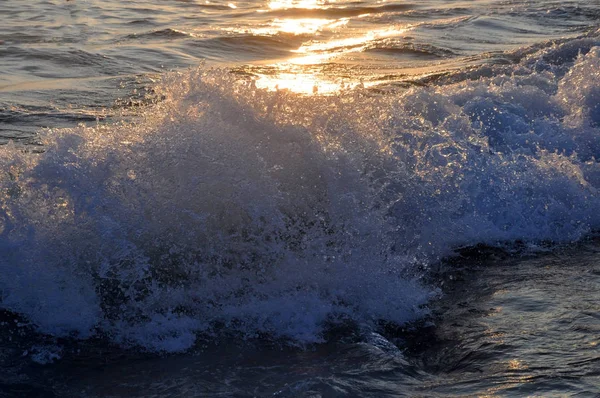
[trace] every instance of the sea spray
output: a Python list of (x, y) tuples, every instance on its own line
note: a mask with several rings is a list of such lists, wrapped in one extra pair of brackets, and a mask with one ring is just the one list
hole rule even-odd
[(337, 96), (302, 96), (290, 92), (258, 90), (250, 81), (222, 70), (199, 69), (167, 75), (156, 90), (165, 99), (149, 107), (137, 122), (41, 132), (45, 152), (36, 155), (14, 145), (2, 148), (0, 187), (0, 295), (2, 308), (26, 315), (43, 333), (84, 338), (99, 333), (117, 341), (163, 352), (189, 349), (199, 334), (283, 338), (296, 343), (319, 342), (328, 324), (350, 321), (373, 327), (381, 320), (402, 324), (425, 314), (425, 304), (437, 291), (423, 285), (417, 264), (426, 266), (450, 254), (457, 247), (482, 243), (493, 245), (515, 241), (574, 241), (600, 226), (600, 176), (597, 111), (599, 50), (594, 40), (586, 40), (574, 56), (568, 43), (563, 44), (565, 59), (553, 67), (546, 49), (524, 58), (512, 71), (474, 80), (460, 80), (450, 84), (379, 93), (365, 89), (348, 90)]

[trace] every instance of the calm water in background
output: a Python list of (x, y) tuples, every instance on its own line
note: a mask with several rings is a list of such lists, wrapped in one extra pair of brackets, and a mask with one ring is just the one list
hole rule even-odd
[(319, 1), (227, 2), (199, 1), (17, 1), (0, 1), (0, 143), (0, 221), (0, 396), (374, 396), (598, 396), (600, 389), (600, 257), (597, 240), (585, 238), (600, 228), (600, 46), (598, 1), (515, 1), (325, 2)]

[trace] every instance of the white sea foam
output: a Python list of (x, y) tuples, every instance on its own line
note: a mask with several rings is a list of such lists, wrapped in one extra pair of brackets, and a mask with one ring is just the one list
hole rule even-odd
[(413, 265), (434, 263), (457, 247), (481, 243), (573, 241), (600, 227), (600, 109), (600, 45), (591, 39), (579, 43), (580, 56), (553, 63), (548, 54), (570, 54), (573, 44), (566, 43), (531, 55), (507, 73), (435, 87), (418, 87), (382, 96), (360, 88), (334, 97), (303, 97), (291, 93), (263, 91), (225, 71), (201, 69), (167, 76), (157, 90), (166, 99), (148, 109), (139, 123), (44, 131), (45, 153), (32, 155), (15, 146), (2, 147), (0, 159), (0, 274), (0, 307), (26, 315), (43, 333), (87, 337), (100, 332), (119, 342), (140, 345), (150, 350), (173, 351), (188, 349), (199, 334), (234, 332), (246, 338), (268, 335), (302, 343), (321, 341), (326, 323), (348, 320), (370, 325), (380, 320), (402, 323), (419, 317), (435, 291), (422, 285)]

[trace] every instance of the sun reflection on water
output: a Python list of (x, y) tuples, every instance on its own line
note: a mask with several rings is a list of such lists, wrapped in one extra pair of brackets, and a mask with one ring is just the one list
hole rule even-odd
[(272, 26), (279, 32), (290, 33), (297, 35), (304, 34), (314, 34), (323, 29), (323, 28), (334, 29), (342, 26), (348, 22), (348, 19), (333, 20), (331, 19), (306, 18), (302, 19), (275, 19)]
[[(358, 75), (353, 76), (346, 73), (344, 78), (340, 79), (337, 73), (328, 72), (325, 67), (329, 65), (329, 70), (334, 59), (342, 58), (350, 54), (364, 51), (372, 47), (380, 40), (392, 37), (400, 36), (411, 29), (409, 25), (402, 27), (395, 27), (363, 33), (355, 36), (325, 40), (313, 40), (305, 42), (298, 49), (290, 51), (297, 55), (278, 63), (270, 65), (271, 69), (269, 74), (258, 74), (256, 82), (256, 87), (272, 90), (279, 90), (284, 89), (307, 95), (317, 94), (322, 95), (332, 94), (364, 84)], [(338, 20), (296, 20), (292, 22), (288, 20), (284, 23), (280, 23), (279, 32), (294, 33), (299, 34), (311, 30), (315, 31), (326, 26), (330, 28), (344, 25), (348, 23), (348, 19)]]
[(292, 65), (275, 66), (275, 67), (267, 73), (261, 73), (257, 74), (254, 84), (258, 88), (272, 91), (283, 90), (305, 95), (330, 95), (359, 86), (368, 86), (370, 83), (364, 83), (358, 79), (351, 79), (329, 76), (321, 69), (308, 69), (299, 67)]
[(296, 8), (309, 9), (325, 8), (330, 4), (335, 2), (335, 0), (326, 1), (320, 0), (274, 0), (270, 2), (268, 6), (271, 10)]
[[(310, 39), (303, 42), (296, 48), (290, 50), (290, 55), (287, 59), (270, 63), (264, 63), (260, 66), (250, 66), (245, 70), (254, 75), (254, 83), (256, 87), (273, 91), (284, 90), (306, 95), (331, 95), (346, 89), (373, 84), (363, 82), (361, 74), (347, 67), (356, 54), (374, 48), (383, 41), (396, 37), (401, 37), (408, 31), (413, 29), (413, 25), (396, 25), (376, 30), (366, 30), (360, 21), (369, 14), (361, 14), (355, 17), (341, 16), (337, 18), (309, 17), (291, 17), (283, 18), (279, 15), (263, 26), (250, 28), (243, 31), (233, 28), (225, 29), (236, 33), (251, 34), (255, 36), (273, 36), (284, 34), (297, 36), (310, 35)], [(273, 0), (267, 3), (267, 9), (259, 12), (294, 9), (318, 9), (345, 8), (343, 1), (329, 0)]]
[(321, 64), (334, 58), (351, 53), (364, 51), (381, 39), (403, 35), (410, 27), (392, 28), (376, 31), (372, 31), (357, 37), (351, 37), (321, 42), (311, 42), (305, 43), (298, 49), (292, 52), (306, 55), (293, 58), (287, 61), (292, 64), (299, 65), (310, 65)]
[(307, 35), (305, 34), (318, 35), (321, 30), (333, 30), (342, 26), (348, 23), (348, 18), (335, 19), (315, 18), (287, 18), (283, 19), (275, 18), (268, 25), (249, 29), (231, 28), (223, 29), (235, 33), (249, 33), (255, 36), (271, 36), (283, 33), (297, 35)]

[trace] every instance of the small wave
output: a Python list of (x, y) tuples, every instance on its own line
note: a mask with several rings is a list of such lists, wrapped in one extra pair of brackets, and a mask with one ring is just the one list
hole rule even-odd
[(289, 57), (291, 51), (297, 48), (302, 42), (302, 38), (292, 37), (289, 35), (269, 35), (241, 34), (238, 33), (214, 38), (195, 41), (191, 45), (202, 49), (206, 52), (202, 54), (209, 57), (211, 53), (220, 54), (226, 53), (231, 54), (231, 59), (249, 59), (253, 57), (269, 58), (284, 57)]
[[(564, 6), (549, 8), (545, 8), (541, 13), (539, 8), (527, 8), (519, 10), (518, 15), (527, 15), (539, 19), (552, 19), (556, 20), (556, 18), (563, 19), (570, 19), (570, 20), (582, 18), (596, 21), (600, 20), (600, 11), (595, 7), (587, 7), (563, 5)], [(515, 11), (514, 13), (509, 13), (509, 15), (517, 15)]]
[[(92, 53), (83, 50), (71, 49), (66, 49), (59, 51), (55, 49), (36, 48), (8, 45), (10, 46), (0, 47), (0, 56), (7, 60), (11, 58), (17, 59), (22, 68), (30, 74), (47, 78), (57, 78), (64, 77), (67, 71), (69, 72), (68, 77), (77, 77), (79, 74), (88, 75), (75, 68), (93, 68), (99, 75), (116, 75), (122, 69), (118, 62), (111, 58), (102, 54)], [(65, 71), (65, 66), (70, 67)]]
[(170, 28), (165, 29), (157, 30), (142, 33), (131, 34), (125, 37), (130, 40), (138, 39), (155, 39), (159, 40), (166, 39), (175, 39), (195, 37), (203, 37), (197, 34)]
[(421, 9), (417, 8), (406, 12), (405, 15), (414, 18), (418, 20), (427, 20), (433, 16), (438, 17), (447, 17), (454, 18), (467, 17), (471, 15), (472, 9), (463, 7), (448, 7), (446, 8), (425, 8)]
[(153, 26), (151, 25), (156, 25), (156, 23), (153, 19), (149, 18), (143, 18), (141, 19), (135, 19), (127, 22), (128, 25), (148, 25)]
[(365, 50), (365, 52), (375, 52), (393, 55), (407, 55), (421, 57), (430, 57), (443, 58), (456, 55), (456, 53), (451, 50), (430, 45), (419, 44), (400, 42), (396, 40), (386, 40), (377, 44)]
[(460, 25), (472, 22), (473, 21), (477, 21), (479, 18), (471, 15), (461, 16), (457, 17), (447, 18), (424, 22), (418, 25), (421, 27), (426, 27), (432, 29), (439, 29), (454, 28)]
[(415, 6), (411, 4), (388, 4), (390, 5), (374, 6), (370, 7), (364, 6), (360, 7), (356, 6), (340, 7), (306, 8), (297, 7), (291, 8), (283, 8), (268, 11), (268, 15), (279, 17), (312, 18), (347, 18), (367, 14), (375, 14), (396, 13), (402, 11), (412, 10)]

